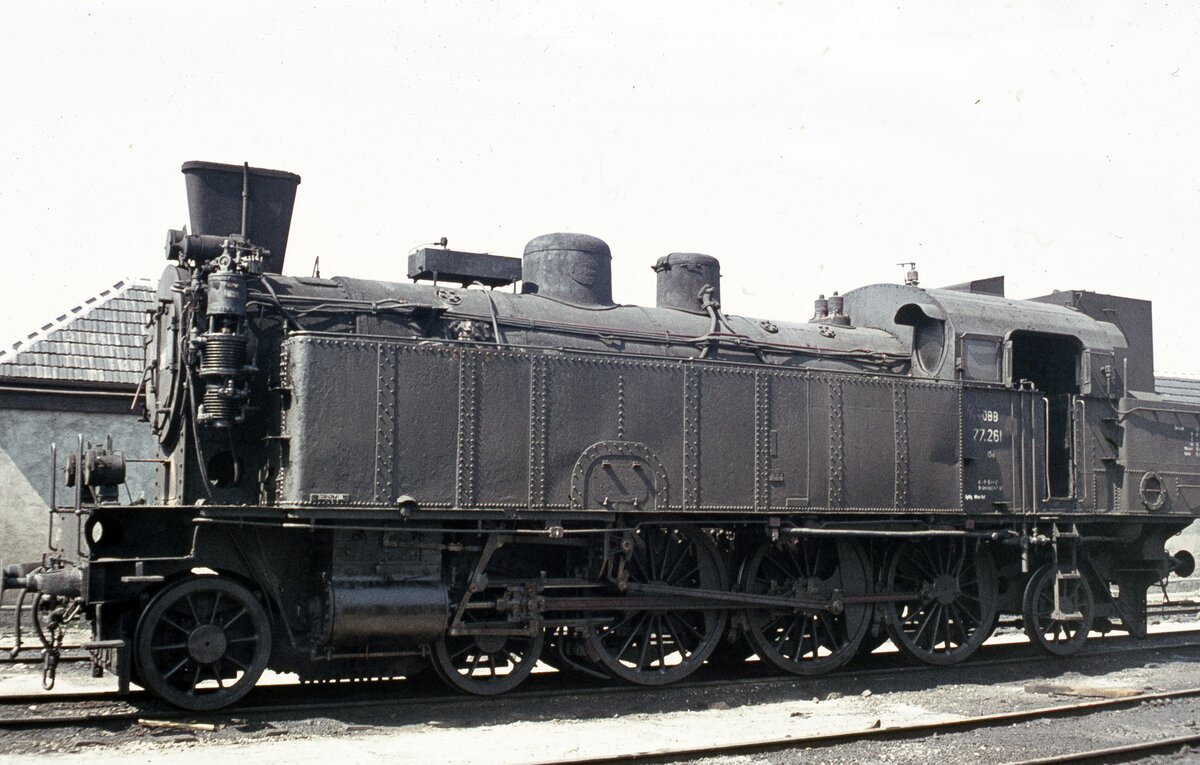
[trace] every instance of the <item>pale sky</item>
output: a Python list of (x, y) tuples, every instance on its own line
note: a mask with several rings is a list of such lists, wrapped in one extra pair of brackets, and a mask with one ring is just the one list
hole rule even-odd
[(1189, 3), (973, 3), (569, 3), (346, 3), (297, 6), (243, 3), (6, 3), (0, 13), (0, 59), (5, 108), (0, 159), (0, 227), (6, 240), (0, 291), (0, 342), (4, 346), (127, 275), (158, 279), (165, 231), (188, 220), (180, 164), (189, 160), (249, 163), (302, 175), (284, 273), (307, 274), (319, 255), (322, 274), (404, 281), (408, 250), (446, 235), (452, 248), (519, 255), (527, 239), (552, 231), (581, 231), (605, 238), (613, 249), (614, 297), (621, 302), (653, 304), (655, 258), (672, 251), (706, 252), (722, 259), (724, 308), (734, 314), (804, 322), (817, 294), (904, 279), (900, 261), (916, 260), (925, 287), (1005, 273), (1012, 297), (1029, 297), (1060, 289), (1088, 289), (1154, 300), (1158, 371), (1200, 376), (1200, 362), (1191, 353), (1200, 265), (1200, 6)]

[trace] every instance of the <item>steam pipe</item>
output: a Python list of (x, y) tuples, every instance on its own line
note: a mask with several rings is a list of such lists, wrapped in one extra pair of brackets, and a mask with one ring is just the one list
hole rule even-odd
[(243, 169), (242, 207), (241, 214), (241, 226), (240, 235), (243, 241), (246, 239), (248, 226), (249, 173), (249, 169), (248, 162), (243, 162)]
[(47, 547), (50, 552), (61, 552), (54, 542), (54, 529), (55, 511), (57, 507), (56, 495), (57, 485), (57, 443), (52, 441), (51, 448), (50, 494), (50, 510), (48, 522), (48, 532)]

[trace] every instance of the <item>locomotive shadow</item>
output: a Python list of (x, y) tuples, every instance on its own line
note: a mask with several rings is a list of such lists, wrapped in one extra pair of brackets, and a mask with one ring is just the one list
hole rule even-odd
[[(1174, 660), (1200, 659), (1200, 652), (1175, 645), (1155, 653), (1097, 653), (1098, 644), (1073, 657), (1042, 661), (1046, 656), (1030, 645), (987, 646), (969, 661), (948, 667), (917, 666), (895, 653), (877, 653), (845, 670), (818, 677), (798, 677), (773, 674), (755, 660), (733, 669), (707, 666), (687, 681), (664, 687), (645, 687), (605, 682), (562, 672), (537, 672), (517, 692), (496, 697), (472, 697), (446, 691), (431, 673), (406, 681), (354, 687), (328, 686), (309, 690), (306, 696), (326, 707), (316, 714), (351, 727), (363, 726), (381, 731), (419, 726), (442, 728), (480, 728), (522, 722), (579, 722), (604, 718), (691, 712), (788, 702), (833, 700), (839, 697), (926, 692), (945, 686), (965, 687), (1026, 684), (1068, 678), (1077, 686), (1081, 677), (1099, 679), (1118, 671), (1127, 671)], [(283, 723), (312, 719), (312, 709), (278, 714), (272, 720)], [(267, 702), (265, 690), (286, 694), (287, 688), (259, 689), (248, 700), (252, 704)], [(378, 706), (379, 700), (394, 695), (396, 707)], [(372, 706), (354, 707), (355, 700), (374, 701)]]

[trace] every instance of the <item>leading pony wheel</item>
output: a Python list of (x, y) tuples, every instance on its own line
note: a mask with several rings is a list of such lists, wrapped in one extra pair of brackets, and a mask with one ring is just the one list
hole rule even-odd
[(522, 683), (529, 675), (541, 656), (545, 642), (545, 631), (537, 628), (532, 635), (473, 635), (457, 636), (443, 635), (434, 646), (433, 663), (438, 675), (454, 689), (476, 695), (495, 695), (510, 691)]
[(138, 673), (147, 691), (175, 706), (198, 711), (213, 710), (235, 703), (251, 690), (267, 666), (271, 651), (271, 633), (269, 616), (252, 591), (235, 581), (213, 576), (204, 576), (184, 580), (163, 590), (153, 599), (141, 618), (136, 631), (136, 658)]

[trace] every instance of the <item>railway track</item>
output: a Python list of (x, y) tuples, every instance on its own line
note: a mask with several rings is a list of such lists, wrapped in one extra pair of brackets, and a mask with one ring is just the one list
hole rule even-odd
[[(141, 719), (198, 721), (222, 725), (235, 718), (240, 719), (383, 707), (395, 709), (492, 704), (493, 699), (455, 694), (427, 677), (413, 681), (262, 686), (246, 702), (214, 713), (198, 713), (167, 707), (140, 690), (121, 698), (111, 691), (0, 696), (0, 730), (75, 728), (135, 724)], [(767, 674), (752, 664), (736, 678), (715, 670), (671, 686), (670, 690), (696, 690), (741, 687), (761, 688), (800, 687), (818, 680), (861, 679), (967, 669), (1064, 662), (1060, 657), (1047, 656), (1025, 643), (985, 646), (974, 659), (947, 667), (909, 664), (896, 654), (874, 654), (872, 665), (851, 667), (816, 678)], [(549, 674), (504, 697), (513, 702), (578, 696), (599, 695), (635, 696), (646, 693), (645, 687), (621, 684), (599, 684), (572, 676)], [(1200, 629), (1153, 634), (1143, 641), (1121, 636), (1097, 639), (1078, 659), (1086, 659), (1117, 655), (1200, 649)]]
[[(1120, 698), (1041, 707), (1033, 709), (962, 718), (954, 720), (807, 736), (762, 739), (712, 746), (681, 748), (531, 762), (526, 765), (646, 765), (662, 763), (690, 762), (705, 758), (741, 756), (785, 751), (821, 749), (864, 741), (895, 741), (920, 739), (938, 735), (1004, 727), (1051, 718), (1087, 715), (1131, 707), (1150, 702), (1200, 698), (1200, 687)], [(1164, 746), (1177, 748), (1193, 740), (1200, 740), (1200, 736), (1189, 736), (1035, 760), (1028, 762), (1082, 762), (1090, 760), (1078, 758), (1114, 756), (1121, 750), (1130, 754)]]
[(1055, 765), (1061, 763), (1122, 763), (1136, 761), (1151, 755), (1176, 753), (1185, 748), (1194, 748), (1200, 745), (1200, 735), (1188, 735), (1171, 737), (1158, 740), (1120, 746), (1095, 749), (1047, 757), (1012, 762), (1006, 765)]
[[(25, 645), (18, 654), (14, 656), (12, 646), (0, 646), (0, 667), (5, 663), (20, 664), (39, 664), (43, 662), (41, 645)], [(63, 645), (62, 649), (63, 653), (58, 659), (58, 663), (78, 663), (91, 661), (91, 656), (82, 645)]]

